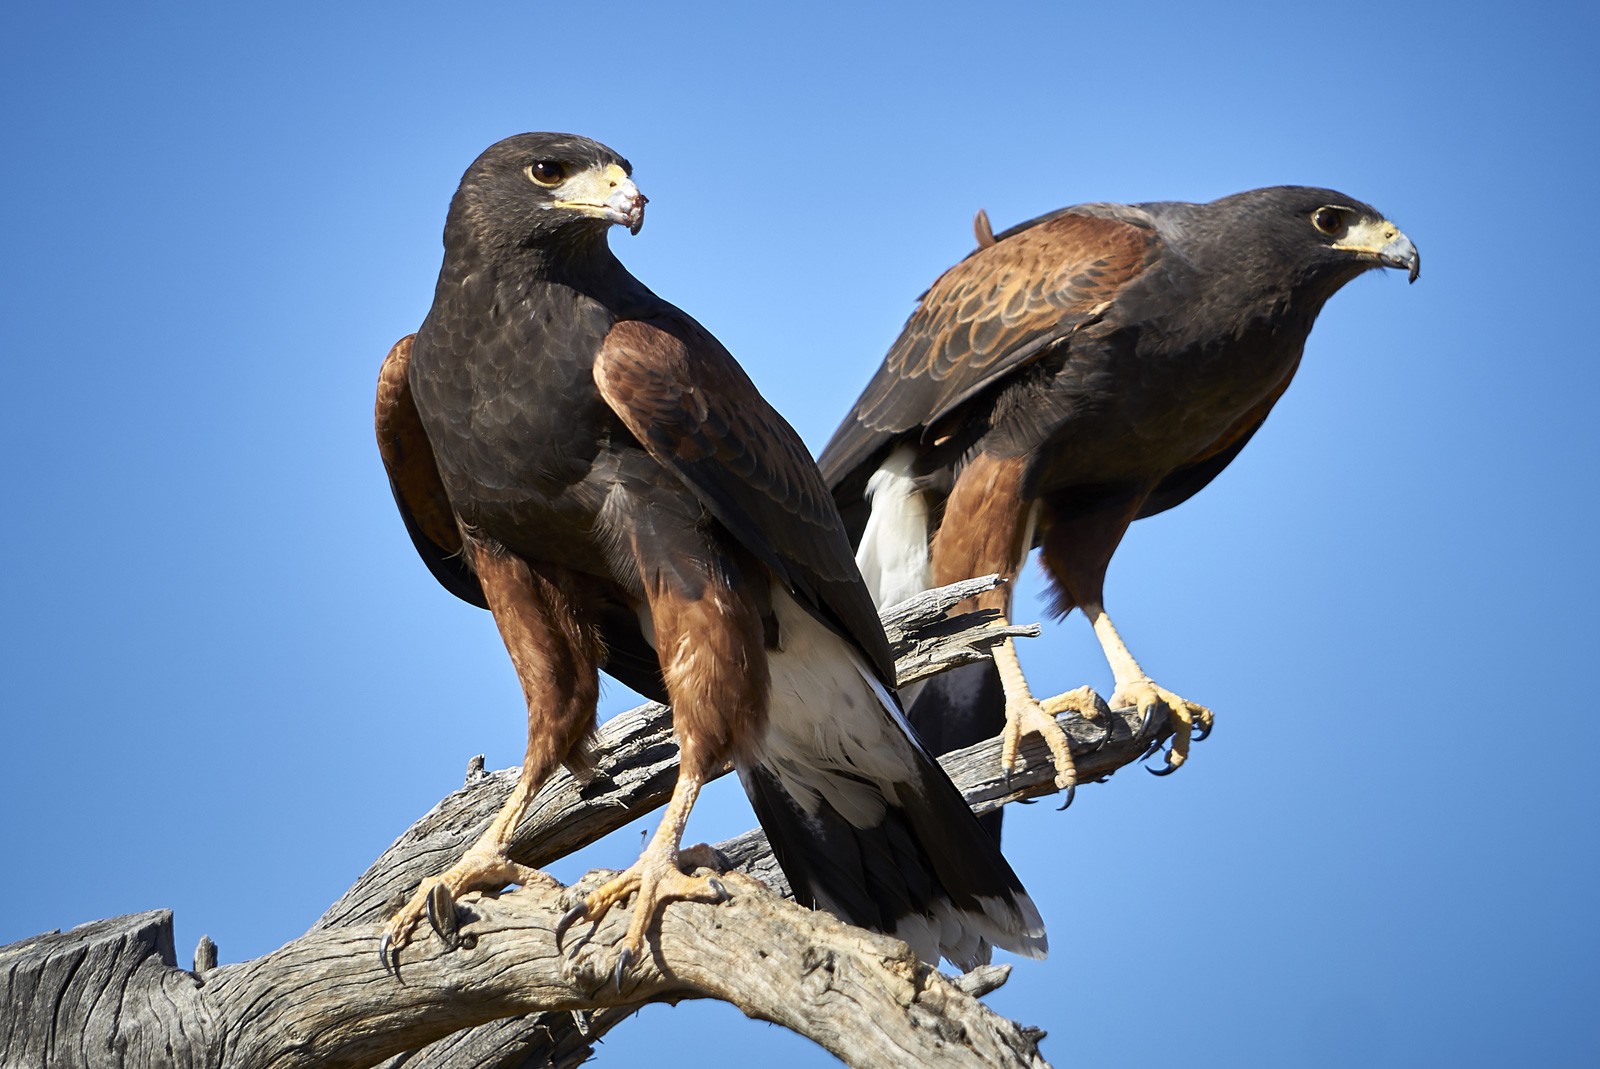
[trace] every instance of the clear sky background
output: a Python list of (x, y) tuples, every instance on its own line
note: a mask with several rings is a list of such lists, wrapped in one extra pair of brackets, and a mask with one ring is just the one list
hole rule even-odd
[[(1203, 200), (1267, 183), (1325, 184), (1377, 205), (1418, 243), (1425, 263), (1415, 287), (1394, 271), (1357, 279), (1322, 314), (1297, 380), (1240, 460), (1193, 502), (1135, 527), (1111, 567), (1107, 603), (1138, 658), (1164, 684), (1217, 710), (1218, 727), (1179, 774), (1160, 781), (1133, 767), (1081, 792), (1073, 809), (1012, 808), (1007, 849), (1050, 924), (1051, 960), (1020, 965), (993, 1005), (1050, 1033), (1043, 1051), (1059, 1065), (1592, 1065), (1600, 1061), (1595, 924), (1596, 373), (1596, 13), (1584, 5), (1169, 3), (704, 5), (692, 12), (620, 1), (608, 4), (8, 4), (0, 18), (4, 521), (0, 527), (0, 943), (110, 915), (172, 907), (181, 957), (207, 932), (228, 962), (257, 956), (300, 934), (397, 834), (460, 781), (470, 756), (517, 765), (524, 731), (519, 690), (489, 617), (444, 593), (414, 555), (392, 503), (370, 431), (374, 376), (388, 346), (418, 325), (431, 300), (446, 204), (463, 169), (492, 140), (530, 128), (584, 132), (622, 151), (652, 202), (644, 232), (612, 241), (634, 273), (716, 332), (815, 449), (821, 446), (936, 273), (968, 251), (976, 207), (1001, 227), (1075, 201)], [(717, 1005), (654, 1008), (607, 1039), (600, 1064), (704, 1065), (706, 1026), (795, 1066), (832, 1061), (807, 1043)], [(1072, 616), (1021, 651), (1041, 693), (1110, 680), (1085, 622)], [(714, 840), (751, 824), (741, 792), (726, 782), (702, 800), (689, 835)], [(627, 865), (640, 846), (633, 828), (554, 870)], [(1032, 569), (1016, 616), (1041, 617)], [(633, 704), (612, 684), (602, 713)]]

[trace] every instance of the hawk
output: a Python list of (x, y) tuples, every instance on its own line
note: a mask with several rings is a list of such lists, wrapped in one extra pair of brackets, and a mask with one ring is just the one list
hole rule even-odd
[(580, 769), (595, 724), (599, 671), (671, 706), (681, 757), (678, 781), (656, 832), (636, 864), (591, 894), (571, 915), (596, 920), (631, 895), (635, 900), (619, 971), (642, 950), (655, 915), (672, 899), (721, 899), (721, 882), (691, 870), (708, 852), (679, 849), (685, 823), (701, 785), (732, 760), (798, 899), (906, 940), (924, 958), (973, 965), (995, 944), (1034, 957), (1046, 950), (1042, 922), (1020, 883), (936, 762), (912, 737), (895, 694), (891, 653), (832, 500), (805, 446), (710, 332), (634, 278), (607, 245), (613, 224), (639, 231), (645, 206), (628, 162), (606, 146), (576, 135), (530, 132), (493, 144), (467, 169), (447, 214), (443, 262), (432, 306), (418, 332), (394, 346), (380, 372), (376, 416), (379, 445), (406, 528), (429, 570), (452, 593), (492, 612), (527, 699), (528, 747), (515, 791), (486, 832), (453, 867), (426, 881), (386, 926), (383, 955), (399, 954), (440, 889), (451, 896), (551, 878), (510, 858), (506, 846), (531, 797), (559, 765)]
[[(1040, 548), (1058, 617), (1078, 608), (1089, 619), (1114, 676), (1113, 704), (1170, 710), (1175, 732), (1161, 775), (1184, 763), (1194, 727), (1209, 732), (1212, 712), (1154, 683), (1130, 652), (1103, 606), (1103, 581), (1112, 556), (1131, 522), (1170, 509), (1199, 491), (1237, 456), (1288, 386), (1321, 306), (1341, 287), (1370, 268), (1399, 267), (1415, 282), (1421, 261), (1413, 242), (1372, 207), (1332, 189), (1286, 186), (1249, 191), (1206, 203), (1087, 204), (1061, 209), (992, 236), (984, 213), (975, 222), (979, 247), (934, 282), (818, 461), (858, 547), (858, 562), (879, 604), (890, 604), (925, 588), (988, 572), (1014, 578), (1031, 549)], [(1051, 714), (1072, 708), (1092, 718), (1102, 704), (1088, 687), (1037, 702), (1008, 640), (989, 662), (930, 679), (912, 705), (912, 723), (938, 753), (1004, 732), (1003, 763), (1009, 772), (1023, 733), (1044, 735), (1068, 803), (1076, 779), (1066, 737)], [(1010, 585), (977, 597), (976, 605), (1010, 615)]]

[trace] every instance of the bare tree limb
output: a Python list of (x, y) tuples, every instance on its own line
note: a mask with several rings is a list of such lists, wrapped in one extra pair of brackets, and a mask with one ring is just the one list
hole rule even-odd
[[(154, 913), (110, 920), (0, 948), (0, 1004), (20, 1009), (0, 1019), (0, 1065), (91, 1066), (369, 1067), (389, 1057), (409, 1068), (497, 1069), (578, 1065), (591, 1054), (591, 1042), (647, 1002), (714, 997), (809, 1036), (853, 1065), (1041, 1065), (1037, 1033), (997, 1017), (975, 998), (1004, 980), (993, 972), (963, 978), (972, 993), (914, 960), (903, 945), (783, 901), (788, 888), (759, 829), (719, 846), (737, 867), (762, 881), (727, 875), (736, 897), (719, 906), (679, 902), (664, 910), (655, 960), (630, 968), (617, 991), (610, 971), (627, 913), (610, 916), (570, 961), (560, 954), (551, 931), (573, 894), (528, 887), (498, 898), (469, 896), (460, 904), (464, 944), (452, 953), (431, 934), (407, 947), (400, 983), (381, 970), (377, 926), (421, 879), (448, 866), (480, 834), (515, 781), (516, 769), (484, 774), (480, 758), (466, 782), (409, 829), (305, 935), (259, 960), (216, 967), (213, 948), (201, 947), (193, 974), (175, 968), (169, 913)], [(519, 829), (512, 851), (525, 864), (544, 865), (664, 803), (674, 783), (677, 755), (666, 710), (650, 704), (609, 720), (595, 746), (596, 773), (586, 784), (561, 775), (541, 791)], [(1006, 634), (1034, 634), (1037, 628), (997, 628), (975, 615), (945, 621), (944, 609), (994, 584), (990, 578), (931, 592), (885, 614), (903, 683), (980, 657)], [(946, 756), (951, 777), (980, 811), (1052, 789), (1053, 771), (1044, 745), (1031, 739), (1009, 784), (998, 772), (998, 739)], [(1121, 709), (1097, 722), (1063, 719), (1084, 782), (1139, 758), (1167, 729)]]
[[(410, 947), (399, 981), (386, 971), (376, 954), (377, 923), (313, 932), (260, 959), (210, 970), (202, 979), (172, 968), (170, 913), (142, 914), (12, 946), (0, 961), (22, 1012), (0, 1028), (0, 1062), (15, 1066), (218, 1065), (272, 1069), (355, 1069), (483, 1022), (538, 1010), (549, 1016), (705, 996), (731, 1002), (747, 1014), (806, 1034), (851, 1065), (1043, 1066), (1033, 1035), (998, 1016), (891, 938), (869, 934), (775, 896), (755, 881), (736, 874), (723, 877), (734, 897), (719, 905), (680, 902), (664, 912), (653, 959), (630, 967), (619, 989), (612, 971), (628, 923), (625, 910), (608, 917), (569, 958), (553, 935), (571, 896), (567, 891), (533, 886), (499, 897), (468, 896), (458, 907), (462, 945), (452, 952), (435, 939)], [(27, 1027), (43, 1017), (39, 999), (51, 1001), (53, 1029)], [(109, 999), (119, 1005), (116, 1015), (75, 1012)]]

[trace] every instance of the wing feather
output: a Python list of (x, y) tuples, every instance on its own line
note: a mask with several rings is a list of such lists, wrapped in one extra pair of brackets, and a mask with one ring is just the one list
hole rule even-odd
[(902, 433), (933, 425), (964, 403), (1099, 318), (1121, 290), (1155, 263), (1160, 245), (1152, 225), (1125, 210), (1113, 217), (1093, 205), (1059, 212), (1010, 230), (950, 268), (925, 293), (876, 374), (825, 449), (819, 462), (828, 483), (835, 487)]
[(452, 593), (477, 607), (488, 608), (480, 583), (463, 558), (460, 534), (430, 444), (413, 399), (408, 378), (409, 363), (415, 335), (409, 335), (393, 345), (380, 370), (375, 407), (375, 425), (379, 449), (399, 511), (416, 548), (431, 573)]
[(790, 425), (768, 404), (732, 356), (704, 328), (675, 309), (648, 320), (621, 320), (610, 330), (595, 358), (594, 377), (603, 398), (652, 456), (682, 479), (707, 509), (743, 547), (768, 566), (799, 602), (862, 649), (884, 680), (893, 684), (893, 661), (873, 604), (859, 575), (841, 519), (808, 451)]

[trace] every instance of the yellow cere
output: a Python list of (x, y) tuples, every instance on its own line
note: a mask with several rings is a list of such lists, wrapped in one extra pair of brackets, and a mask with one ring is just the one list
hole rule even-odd
[(1378, 253), (1401, 233), (1394, 224), (1382, 219), (1374, 220), (1362, 218), (1349, 227), (1344, 239), (1333, 245), (1334, 248), (1348, 251)]

